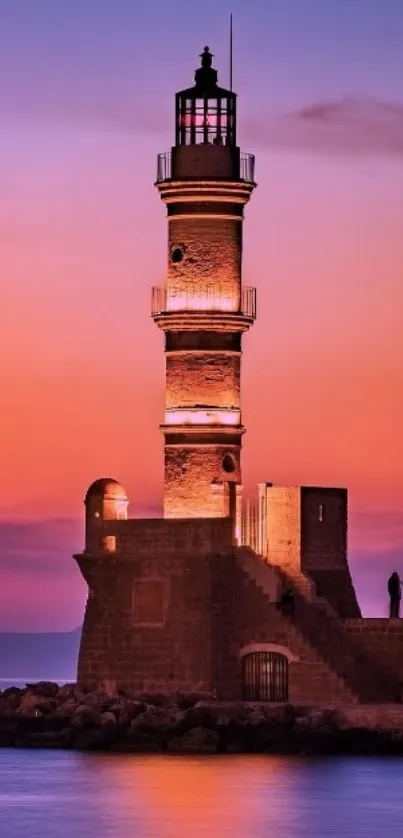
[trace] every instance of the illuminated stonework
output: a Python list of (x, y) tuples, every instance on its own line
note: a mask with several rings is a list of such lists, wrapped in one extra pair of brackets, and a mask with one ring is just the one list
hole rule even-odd
[(254, 188), (254, 158), (241, 153), (236, 143), (236, 95), (217, 86), (217, 72), (211, 68), (211, 55), (204, 50), (201, 67), (196, 73), (194, 87), (176, 95), (176, 143), (169, 154), (158, 156), (157, 188), (167, 208), (168, 226), (168, 265), (165, 285), (152, 289), (152, 316), (165, 335), (166, 367), (166, 393), (164, 422), (161, 426), (165, 439), (164, 517), (219, 517), (231, 514), (229, 484), (241, 484), (241, 441), (243, 432), (240, 391), (241, 335), (253, 323), (256, 312), (255, 289), (242, 287), (242, 240), (243, 212)]

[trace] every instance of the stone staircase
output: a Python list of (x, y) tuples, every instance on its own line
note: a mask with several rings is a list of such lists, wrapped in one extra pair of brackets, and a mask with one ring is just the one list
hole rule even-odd
[(395, 678), (376, 661), (370, 658), (354, 644), (353, 639), (345, 633), (329, 603), (316, 596), (314, 583), (308, 580), (305, 587), (304, 576), (297, 580), (280, 569), (268, 564), (248, 547), (242, 547), (237, 552), (237, 560), (240, 567), (268, 599), (273, 603), (273, 573), (277, 576), (279, 585), (278, 590), (292, 589), (294, 596), (294, 607), (288, 611), (280, 609), (281, 617), (296, 630), (313, 652), (321, 658), (338, 678), (345, 684), (356, 697), (359, 703), (379, 703), (400, 702), (401, 688), (397, 678)]

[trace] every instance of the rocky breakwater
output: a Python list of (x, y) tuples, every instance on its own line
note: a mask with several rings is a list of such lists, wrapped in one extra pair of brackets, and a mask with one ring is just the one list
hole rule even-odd
[(49, 681), (28, 685), (25, 689), (9, 688), (0, 694), (0, 746), (30, 748), (71, 748), (83, 750), (107, 750), (125, 752), (186, 754), (253, 753), (315, 754), (320, 753), (398, 753), (403, 755), (403, 705), (361, 706), (333, 709), (241, 702), (221, 702), (202, 695), (141, 695), (136, 697), (109, 694), (103, 691), (84, 693), (74, 685), (59, 686)]

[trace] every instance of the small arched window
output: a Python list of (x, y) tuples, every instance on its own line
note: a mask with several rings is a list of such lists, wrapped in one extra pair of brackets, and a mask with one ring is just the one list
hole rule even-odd
[(255, 701), (284, 702), (288, 701), (288, 660), (286, 656), (277, 652), (267, 651), (260, 651), (244, 655), (242, 659), (242, 691), (244, 700)]

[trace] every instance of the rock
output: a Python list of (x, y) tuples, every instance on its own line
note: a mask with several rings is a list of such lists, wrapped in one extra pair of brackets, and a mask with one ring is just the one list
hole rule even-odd
[(108, 711), (101, 714), (101, 725), (105, 725), (109, 724), (113, 726), (117, 726), (117, 720), (115, 716), (112, 712)]
[(245, 705), (244, 714), (244, 720), (246, 724), (251, 725), (255, 725), (260, 724), (266, 722), (266, 716), (262, 705), (253, 703), (249, 703)]
[(101, 725), (102, 721), (101, 712), (86, 705), (79, 705), (74, 714), (71, 720), (71, 724), (73, 728), (89, 728)]
[(117, 703), (115, 702), (109, 706), (109, 712), (114, 714), (114, 715), (118, 721), (124, 709), (124, 703)]
[(138, 701), (127, 701), (122, 707), (121, 711), (119, 715), (119, 725), (123, 727), (129, 727), (132, 721), (147, 710), (147, 706), (144, 702)]
[(333, 731), (339, 728), (339, 721), (337, 712), (332, 709), (326, 709), (314, 708), (308, 710), (305, 714), (296, 718), (294, 723), (297, 730), (318, 731), (316, 730), (329, 731)]
[(16, 716), (35, 716), (50, 713), (56, 706), (56, 702), (53, 700), (29, 690), (24, 694), (16, 711)]
[(264, 706), (263, 710), (265, 718), (268, 722), (274, 725), (279, 725), (287, 727), (291, 727), (294, 723), (296, 717), (296, 713), (293, 706), (289, 704), (269, 704)]
[(182, 726), (184, 731), (194, 728), (201, 727), (214, 729), (216, 725), (216, 720), (211, 707), (207, 704), (199, 702), (193, 707), (183, 712)]
[(170, 753), (187, 754), (212, 754), (217, 753), (218, 743), (218, 736), (216, 731), (202, 727), (197, 727), (178, 737), (170, 739), (167, 744), (167, 748)]
[(17, 688), (9, 688), (3, 692), (0, 698), (0, 716), (7, 716), (11, 714), (14, 715), (14, 713), (18, 707), (23, 696), (26, 690), (21, 690)]
[(192, 708), (197, 704), (203, 701), (203, 696), (199, 693), (190, 693), (188, 694), (178, 694), (176, 698), (176, 703), (179, 708), (185, 710)]
[(58, 684), (53, 682), (47, 681), (41, 681), (36, 683), (28, 683), (27, 688), (31, 693), (49, 698), (54, 698), (58, 694), (59, 688)]
[(17, 687), (13, 687), (6, 688), (2, 693), (1, 698), (3, 699), (7, 699), (12, 697), (16, 697), (19, 700), (26, 691), (26, 689), (22, 689)]
[(70, 717), (74, 715), (79, 706), (74, 698), (68, 698), (66, 701), (58, 706), (57, 711), (60, 715), (64, 715)]
[(100, 726), (76, 730), (74, 731), (73, 748), (80, 750), (102, 750), (109, 749), (115, 742), (117, 738), (117, 724), (107, 723)]
[(69, 700), (74, 700), (75, 690), (75, 685), (67, 683), (59, 687), (57, 694), (57, 698), (59, 702), (63, 703)]
[(133, 730), (144, 733), (165, 733), (175, 727), (182, 718), (182, 711), (178, 711), (178, 708), (167, 707), (149, 706), (145, 711), (132, 720), (130, 727)]
[(164, 694), (160, 693), (142, 693), (139, 698), (148, 705), (159, 707), (162, 707), (168, 704), (168, 697)]
[(112, 698), (104, 693), (103, 691), (98, 691), (90, 693), (84, 694), (80, 703), (88, 706), (101, 712), (108, 710), (111, 705), (117, 700), (116, 697)]

